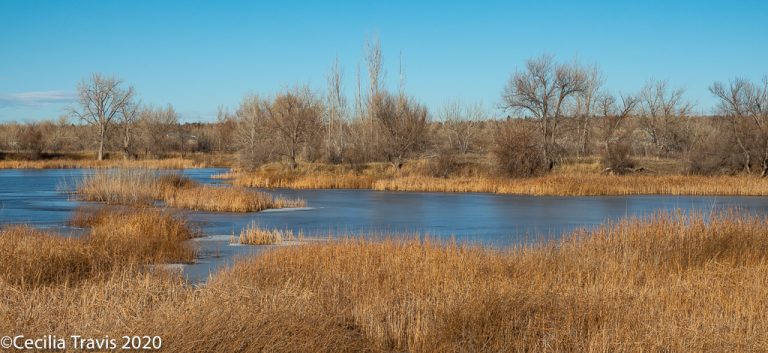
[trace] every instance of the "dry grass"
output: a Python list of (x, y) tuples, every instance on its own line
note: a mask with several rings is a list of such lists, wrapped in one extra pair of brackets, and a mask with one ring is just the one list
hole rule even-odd
[(120, 268), (167, 262), (192, 262), (195, 257), (195, 250), (182, 241), (190, 239), (193, 235), (184, 221), (157, 210), (140, 210), (131, 212), (102, 210), (97, 211), (81, 210), (73, 219), (73, 223), (91, 228), (85, 236), (80, 238), (68, 238), (22, 226), (16, 226), (0, 230), (0, 252), (3, 256), (0, 262), (0, 282), (23, 287), (34, 287), (53, 284), (68, 285)]
[[(296, 239), (293, 231), (286, 229), (267, 229), (259, 227), (256, 223), (251, 223), (248, 227), (242, 229), (237, 239), (237, 243), (252, 245), (270, 245), (279, 244), (284, 241), (288, 241)], [(300, 233), (299, 238), (303, 237)]]
[(274, 197), (268, 194), (240, 187), (197, 186), (192, 188), (184, 188), (176, 190), (173, 193), (167, 194), (164, 200), (168, 206), (188, 209), (221, 212), (256, 212), (268, 209), (282, 208), (305, 207), (306, 203), (302, 200), (288, 199), (280, 197)]
[(671, 175), (657, 176), (641, 175), (621, 176), (599, 175), (555, 175), (525, 179), (488, 179), (458, 178), (446, 179), (423, 177), (406, 177), (376, 181), (373, 187), (374, 190), (440, 192), (481, 192), (541, 196), (590, 196), (613, 195), (648, 195), (652, 194), (681, 195), (764, 196), (768, 195), (768, 179), (750, 176), (691, 176)]
[(188, 209), (221, 212), (255, 212), (272, 208), (302, 207), (306, 205), (304, 201), (287, 199), (240, 187), (218, 187), (201, 185), (185, 177), (175, 174), (161, 173), (155, 170), (141, 169), (117, 169), (119, 170), (98, 171), (92, 175), (82, 179), (77, 187), (77, 194), (83, 200), (135, 206), (149, 206), (158, 201), (163, 201), (167, 206)]
[(343, 166), (319, 164), (300, 164), (296, 171), (277, 164), (271, 164), (252, 172), (236, 171), (215, 176), (224, 179), (230, 179), (234, 185), (247, 187), (268, 188), (315, 189), (370, 189), (374, 182), (383, 175), (393, 175), (389, 169), (379, 164), (372, 164), (362, 171), (357, 171)]
[(148, 264), (172, 262), (192, 262), (195, 258), (195, 252), (193, 248), (183, 241), (193, 238), (195, 234), (188, 226), (185, 221), (160, 210), (148, 209), (139, 210), (113, 211), (98, 211), (93, 216), (77, 217), (81, 219), (88, 219), (90, 231), (84, 240), (93, 246), (98, 250), (94, 256), (125, 264)]
[[(404, 241), (365, 242), (353, 241), (281, 249), (244, 263), (214, 278), (197, 299), (183, 306), (189, 325), (169, 333), (169, 341), (184, 342), (176, 349), (186, 351), (400, 351), (423, 352), (467, 351), (596, 351), (760, 351), (768, 349), (768, 319), (763, 314), (768, 307), (768, 230), (764, 219), (720, 218), (707, 225), (702, 218), (661, 215), (650, 221), (629, 221), (588, 233), (580, 232), (560, 244), (518, 249), (505, 254), (477, 248)], [(192, 344), (183, 338), (198, 334), (208, 338)], [(247, 339), (232, 341), (232, 336), (217, 333), (234, 331)]]
[(91, 175), (84, 177), (75, 188), (79, 197), (84, 200), (102, 202), (109, 204), (116, 204), (142, 206), (152, 205), (158, 200), (162, 200), (177, 190), (195, 187), (197, 184), (191, 180), (178, 174), (172, 173), (163, 173), (157, 170), (147, 169), (119, 169), (115, 170), (100, 170)]
[(280, 248), (235, 265), (232, 269), (214, 276), (206, 286), (196, 290), (167, 277), (124, 271), (82, 281), (78, 286), (23, 289), (0, 283), (0, 332), (20, 332), (24, 334), (95, 335), (149, 334), (162, 336), (166, 352), (302, 352), (306, 351), (369, 352), (476, 352), (747, 352), (768, 351), (768, 219), (725, 214), (709, 219), (678, 214), (661, 214), (647, 220), (629, 220), (590, 231), (577, 232), (562, 241), (502, 251), (413, 240), (364, 241), (352, 240)]
[(221, 178), (231, 179), (231, 184), (248, 187), (307, 189), (370, 189), (384, 191), (453, 192), (474, 192), (544, 196), (646, 195), (653, 194), (681, 195), (768, 196), (768, 179), (749, 176), (698, 176), (682, 175), (674, 168), (679, 162), (662, 159), (642, 159), (641, 163), (652, 171), (645, 174), (618, 176), (601, 174), (602, 168), (598, 158), (581, 158), (562, 165), (550, 175), (540, 177), (516, 179), (504, 178), (481, 172), (485, 167), (478, 165), (465, 166), (457, 176), (442, 178), (427, 176), (425, 172), (426, 160), (411, 161), (401, 170), (382, 164), (369, 164), (359, 170), (355, 170), (342, 166), (315, 164), (302, 164), (296, 171), (277, 165), (268, 165), (256, 171), (235, 171), (217, 176)]
[(85, 168), (92, 169), (115, 168), (142, 168), (165, 169), (177, 169), (202, 168), (207, 165), (190, 159), (178, 158), (170, 158), (168, 159), (126, 160), (119, 159), (98, 161), (90, 159), (70, 159), (32, 160), (0, 160), (0, 169), (70, 169)]

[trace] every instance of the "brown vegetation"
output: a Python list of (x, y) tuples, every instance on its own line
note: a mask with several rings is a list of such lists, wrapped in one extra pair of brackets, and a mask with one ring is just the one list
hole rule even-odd
[[(214, 276), (205, 287), (194, 289), (170, 277), (123, 268), (67, 286), (62, 282), (46, 287), (21, 287), (9, 278), (17, 269), (3, 266), (0, 276), (0, 330), (28, 335), (55, 334), (65, 337), (73, 332), (90, 336), (134, 334), (161, 335), (165, 351), (205, 352), (220, 351), (545, 351), (575, 352), (674, 351), (762, 351), (768, 349), (766, 310), (768, 267), (768, 220), (726, 213), (710, 218), (665, 213), (645, 220), (628, 220), (589, 231), (579, 231), (557, 243), (526, 246), (505, 251), (413, 240), (362, 241), (352, 240), (280, 248), (235, 265), (232, 269)], [(3, 242), (2, 255), (16, 254)], [(44, 267), (52, 264), (40, 260), (32, 266)], [(75, 268), (75, 263), (63, 263), (66, 269)]]
[[(296, 237), (292, 231), (287, 229), (268, 229), (260, 227), (255, 223), (251, 223), (248, 227), (242, 229), (236, 241), (241, 244), (256, 245), (272, 245), (295, 239)], [(304, 238), (300, 233), (298, 236), (299, 239)]]
[(3, 259), (0, 263), (0, 283), (17, 286), (24, 288), (46, 285), (74, 285), (81, 281), (113, 271), (148, 264), (170, 262), (189, 262), (194, 260), (196, 251), (181, 241), (193, 238), (193, 232), (189, 230), (185, 222), (166, 213), (154, 210), (140, 210), (132, 212), (80, 210), (73, 219), (74, 224), (90, 228), (85, 236), (78, 238), (69, 238), (47, 233), (24, 226), (16, 226), (0, 229), (0, 253)]
[(524, 179), (490, 179), (458, 178), (448, 179), (421, 177), (408, 177), (376, 181), (374, 190), (440, 192), (487, 192), (491, 193), (542, 196), (597, 196), (620, 195), (677, 195), (764, 196), (768, 195), (768, 180), (754, 176), (660, 176), (638, 175), (617, 176), (607, 175), (549, 175), (540, 177)]
[(768, 180), (755, 176), (744, 175), (736, 176), (711, 176), (681, 175), (676, 172), (674, 161), (657, 161), (643, 160), (641, 164), (649, 166), (649, 172), (626, 175), (611, 175), (601, 174), (602, 168), (599, 161), (586, 160), (561, 165), (552, 173), (542, 176), (526, 178), (509, 178), (481, 172), (483, 168), (464, 165), (454, 176), (445, 178), (431, 176), (428, 172), (429, 163), (416, 161), (406, 164), (401, 171), (382, 165), (370, 165), (361, 170), (321, 165), (300, 165), (295, 171), (273, 165), (263, 167), (256, 171), (238, 171), (219, 176), (223, 178), (230, 178), (233, 184), (242, 186), (268, 188), (325, 189), (343, 188), (354, 189), (369, 189), (386, 191), (453, 192), (475, 192), (545, 196), (645, 195), (651, 194), (684, 195), (718, 195), (763, 196), (768, 195)]
[(92, 175), (83, 178), (77, 186), (77, 195), (83, 200), (135, 206), (149, 206), (158, 201), (164, 202), (166, 206), (196, 210), (224, 212), (256, 212), (271, 208), (303, 207), (307, 205), (301, 200), (291, 200), (240, 187), (218, 187), (199, 184), (187, 178), (177, 174), (162, 173), (158, 171), (145, 169), (121, 169), (117, 170), (97, 171)]

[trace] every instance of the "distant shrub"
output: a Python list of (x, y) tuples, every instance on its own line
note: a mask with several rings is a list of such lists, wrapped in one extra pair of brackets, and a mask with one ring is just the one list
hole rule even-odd
[(492, 150), (499, 172), (507, 176), (520, 177), (532, 176), (542, 174), (547, 170), (547, 164), (544, 158), (541, 138), (536, 132), (535, 127), (530, 121), (524, 120), (509, 120), (498, 123), (494, 138), (494, 144)]

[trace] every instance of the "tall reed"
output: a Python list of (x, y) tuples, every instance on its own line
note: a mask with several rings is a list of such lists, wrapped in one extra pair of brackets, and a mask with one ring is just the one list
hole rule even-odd
[(161, 172), (156, 170), (142, 169), (118, 169), (97, 171), (93, 174), (82, 179), (77, 187), (77, 194), (83, 200), (135, 206), (150, 206), (159, 201), (164, 202), (166, 206), (196, 210), (224, 212), (255, 212), (271, 208), (306, 207), (305, 201), (274, 197), (269, 194), (241, 187), (221, 187), (202, 185), (178, 174)]

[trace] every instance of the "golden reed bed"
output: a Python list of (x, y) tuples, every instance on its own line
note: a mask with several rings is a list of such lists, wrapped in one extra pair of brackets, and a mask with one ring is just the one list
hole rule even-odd
[(563, 175), (558, 174), (524, 179), (512, 179), (481, 177), (438, 178), (419, 176), (389, 177), (378, 178), (368, 175), (358, 175), (351, 173), (284, 176), (272, 176), (261, 173), (235, 172), (219, 176), (223, 178), (230, 178), (233, 184), (241, 186), (267, 188), (322, 189), (344, 188), (351, 189), (369, 189), (385, 191), (452, 192), (475, 192), (543, 196), (590, 196), (613, 195), (651, 195), (655, 194), (678, 195), (768, 196), (768, 178), (749, 176), (626, 175), (622, 176), (591, 174)]
[[(79, 272), (79, 264), (92, 256), (87, 251), (63, 250), (71, 240), (23, 238), (32, 245), (20, 251), (14, 228), (0, 231), (0, 254), (9, 265), (0, 267), (0, 332), (32, 336), (48, 334), (63, 336), (74, 334), (97, 337), (138, 334), (161, 336), (166, 352), (295, 352), (318, 351), (351, 352), (759, 352), (768, 349), (768, 219), (748, 217), (725, 213), (709, 218), (664, 213), (645, 220), (627, 220), (588, 232), (578, 231), (559, 242), (527, 246), (503, 251), (409, 239), (377, 241), (345, 240), (279, 248), (235, 264), (233, 268), (213, 276), (205, 287), (192, 287), (171, 276), (129, 265), (96, 267), (93, 273), (74, 282), (68, 272)], [(48, 268), (57, 268), (47, 281), (34, 282)], [(131, 253), (128, 247), (118, 253)]]
[(115, 170), (100, 170), (82, 179), (75, 189), (77, 196), (83, 200), (135, 206), (152, 206), (158, 201), (162, 201), (166, 206), (196, 210), (220, 212), (256, 212), (266, 209), (296, 207), (303, 207), (307, 204), (302, 200), (287, 199), (240, 187), (217, 187), (200, 184), (180, 175), (172, 173), (163, 173), (157, 170), (141, 169), (119, 169)]

